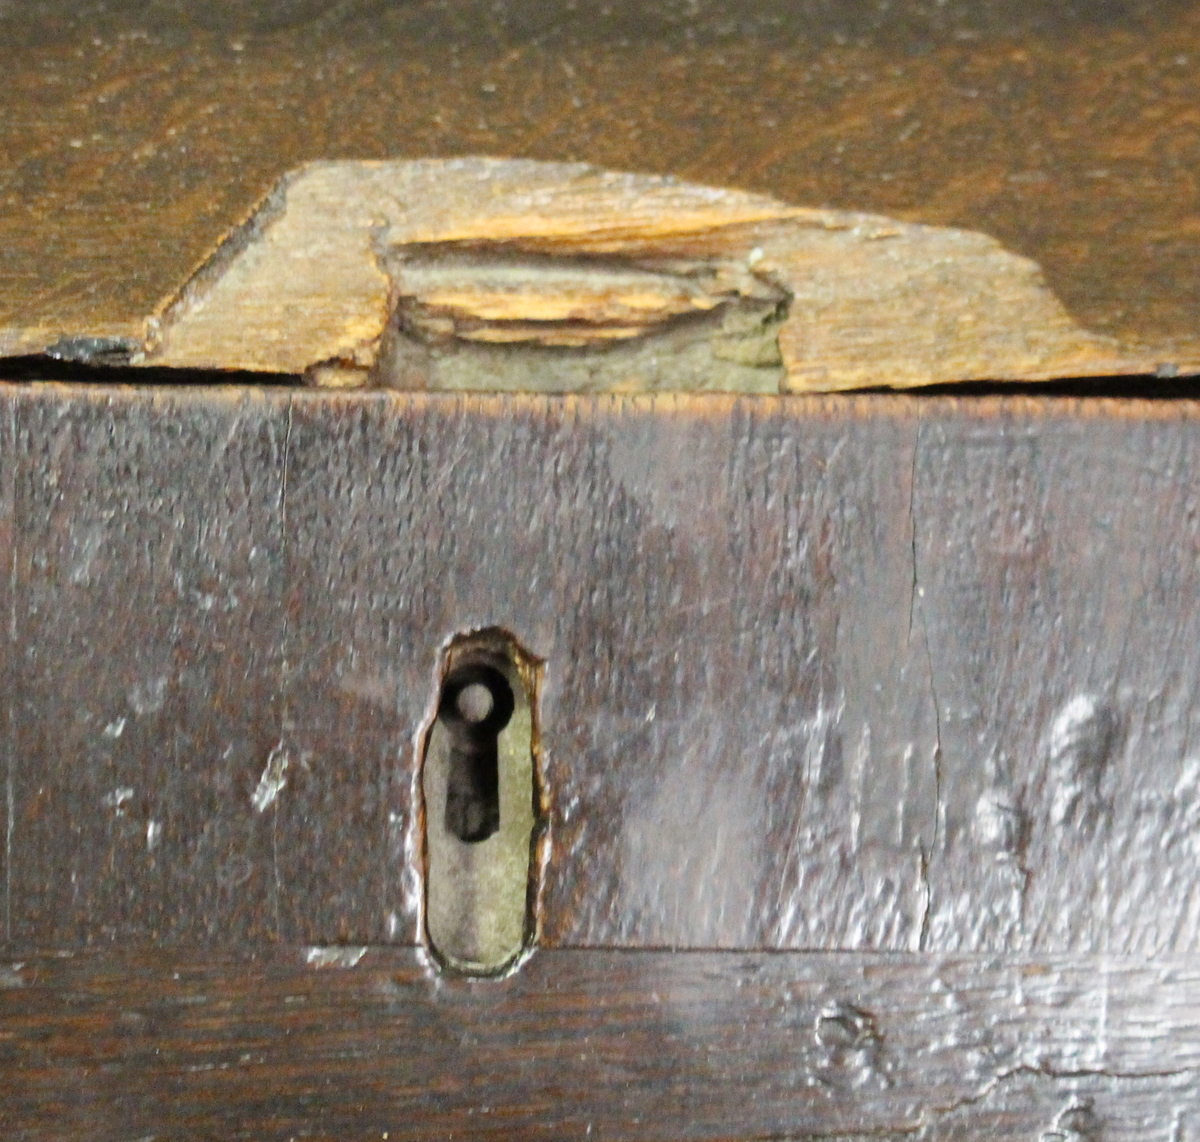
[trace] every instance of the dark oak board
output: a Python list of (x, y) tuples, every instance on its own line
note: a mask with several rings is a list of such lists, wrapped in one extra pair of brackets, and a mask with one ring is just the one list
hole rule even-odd
[(122, 949), (62, 957), (34, 954), (0, 964), (0, 1129), (13, 1140), (242, 1139), (635, 1139), (658, 1142), (836, 1137), (1015, 1142), (1178, 1142), (1194, 1138), (1200, 1119), (1200, 978), (1195, 963), (1168, 959), (1152, 965), (1115, 957), (1013, 958), (843, 954), (540, 952), (506, 981), (464, 981), (438, 976), (420, 952), (402, 949), (295, 949), (236, 956)]
[[(293, 1139), (988, 1140), (1041, 1142), (1196, 1142), (1200, 1137), (1200, 753), (1197, 749), (1200, 404), (1062, 399), (555, 398), (0, 385), (0, 1139)], [(145, 321), (284, 173), (306, 162), (484, 154), (596, 164), (987, 233), (1043, 266), (1048, 284), (1085, 328), (1136, 343), (1165, 380), (1197, 341), (1200, 8), (1184, 0), (695, 3), (405, 2), (0, 3), (0, 357), (51, 349), (60, 359), (119, 363), (147, 332)], [(543, 661), (539, 769), (549, 823), (533, 953), (507, 979), (469, 980), (439, 970), (424, 944), (419, 753), (447, 640), (497, 624)], [(797, 308), (823, 334), (819, 276)], [(1037, 323), (1019, 319), (1005, 333), (1036, 348)], [(148, 369), (138, 382), (194, 380), (200, 374)], [(0, 365), (4, 377), (37, 376), (37, 360)], [(940, 287), (968, 310), (974, 302), (949, 273)]]
[(4, 605), (5, 918), (9, 939), (24, 946), (75, 947), (136, 941), (235, 948), (273, 941), (418, 944), (422, 936), (418, 740), (434, 702), (440, 649), (457, 633), (500, 626), (546, 664), (541, 696), (541, 772), (550, 818), (537, 936), (543, 947), (799, 949), (1168, 955), (1197, 950), (1200, 771), (1195, 755), (1199, 408), (1187, 403), (865, 398), (563, 398), (9, 387), (0, 400)]

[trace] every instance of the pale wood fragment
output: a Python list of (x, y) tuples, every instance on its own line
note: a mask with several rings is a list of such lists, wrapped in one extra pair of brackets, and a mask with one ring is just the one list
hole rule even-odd
[[(1154, 372), (1161, 356), (1078, 327), (1047, 287), (1037, 266), (979, 233), (902, 223), (876, 215), (794, 207), (760, 196), (572, 165), (484, 159), (408, 161), (313, 163), (287, 176), (247, 223), (227, 239), (189, 283), (154, 316), (141, 364), (306, 372), (313, 383), (362, 382), (411, 388), (489, 387), (489, 376), (524, 357), (480, 357), (453, 378), (440, 359), (471, 344), (534, 350), (541, 369), (495, 387), (811, 391), (988, 380), (1025, 380)], [(678, 370), (606, 354), (612, 345), (645, 344), (687, 325), (687, 344), (727, 337), (731, 311), (747, 304), (761, 325), (778, 306), (777, 356), (751, 352), (751, 365), (783, 366), (776, 377), (689, 361)], [(597, 364), (582, 381), (545, 352), (590, 353)], [(388, 352), (390, 336), (440, 347), (432, 356)], [(679, 353), (679, 336), (662, 344), (664, 357)]]
[(789, 206), (765, 196), (685, 184), (669, 178), (613, 173), (578, 164), (472, 158), (390, 162), (316, 162), (292, 171), (139, 328), (73, 329), (43, 327), (0, 330), (0, 356), (41, 352), (89, 360), (96, 344), (138, 365), (297, 373), (315, 385), (563, 391), (816, 391), (977, 381), (1029, 381), (1088, 376), (1200, 372), (1200, 362), (1163, 347), (1124, 344), (1080, 327), (1048, 288), (1037, 265), (976, 232), (906, 223), (875, 215)]

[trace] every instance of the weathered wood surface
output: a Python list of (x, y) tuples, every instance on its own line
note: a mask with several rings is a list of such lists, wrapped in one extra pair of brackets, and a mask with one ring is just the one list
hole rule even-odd
[(498, 625), (545, 662), (539, 757), (551, 837), (536, 937), (543, 947), (855, 949), (1156, 955), (1197, 951), (1200, 771), (1196, 758), (1200, 408), (1187, 402), (867, 398), (547, 398), (201, 390), (7, 387), (0, 424), (3, 623), (6, 935), (20, 946), (68, 947), (133, 941), (242, 947), (267, 941), (419, 944), (422, 935), (417, 743), (436, 697), (435, 665), (452, 635)]
[[(1200, 372), (1200, 352), (1164, 360), (1162, 347), (1130, 345), (1082, 330), (1050, 293), (1037, 266), (982, 234), (903, 223), (877, 215), (789, 206), (767, 197), (573, 165), (465, 158), (385, 163), (317, 162), (287, 175), (199, 269), (121, 347), (133, 365), (298, 374), (319, 385), (433, 390), (574, 392), (649, 391), (803, 392), (977, 381), (1035, 381), (1068, 377)], [(23, 351), (56, 351), (79, 335), (55, 323), (8, 338)]]
[(1200, 975), (1194, 962), (1168, 961), (1153, 965), (1107, 957), (1005, 962), (969, 957), (699, 953), (541, 952), (505, 981), (470, 981), (440, 976), (413, 950), (315, 948), (273, 951), (253, 959), (161, 951), (26, 957), (0, 963), (0, 1128), (13, 1140), (280, 1139), (604, 1138), (653, 1140), (798, 1138), (816, 1136), (1068, 1142), (1191, 1142), (1200, 1122)]
[(787, 202), (873, 212), (924, 223), (982, 231), (1042, 266), (1055, 293), (1084, 327), (1128, 340), (1195, 347), (1200, 310), (1196, 279), (1200, 13), (1189, 0), (1064, 5), (1056, 0), (804, 4), (783, 0), (727, 5), (624, 0), (605, 5), (422, 0), (404, 5), (300, 3), (264, 7), (235, 0), (205, 0), (183, 6), (132, 2), (94, 6), (50, 0), (0, 10), (4, 76), (0, 98), (0, 328), (34, 330), (49, 322), (93, 336), (140, 336), (140, 321), (189, 274), (285, 172), (313, 159), (491, 155), (591, 163), (769, 194)]

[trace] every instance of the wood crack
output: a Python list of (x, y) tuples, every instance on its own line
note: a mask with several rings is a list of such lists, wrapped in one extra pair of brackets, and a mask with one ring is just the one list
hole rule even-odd
[(1171, 1082), (1193, 1077), (1200, 1078), (1200, 1067), (1136, 1070), (1114, 1070), (1106, 1068), (1057, 1068), (1020, 1064), (997, 1073), (975, 1093), (961, 1097), (946, 1107), (922, 1111), (915, 1133), (922, 1134), (948, 1117), (966, 1109), (984, 1104), (1004, 1087), (1022, 1078), (1043, 1079), (1053, 1082), (1069, 1082), (1073, 1080), (1105, 1079), (1117, 1082), (1135, 1082), (1141, 1080)]

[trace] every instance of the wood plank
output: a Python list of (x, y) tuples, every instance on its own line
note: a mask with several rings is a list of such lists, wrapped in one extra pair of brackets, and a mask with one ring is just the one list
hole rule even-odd
[(0, 882), (2, 889), (2, 928), (5, 944), (12, 939), (11, 890), (12, 869), (11, 852), (15, 828), (16, 701), (19, 673), (19, 665), (16, 655), (14, 579), (17, 568), (17, 529), (14, 514), (17, 468), (14, 455), (15, 402), (7, 392), (0, 399), (0, 623), (5, 624), (6, 632), (0, 639), (0, 676), (4, 697), (0, 702), (0, 779), (4, 784), (4, 842), (0, 847)]
[(15, 513), (17, 634), (7, 638), (16, 676), (11, 911), (15, 938), (30, 946), (72, 946), (110, 940), (421, 943), (420, 733), (437, 701), (437, 658), (452, 636), (497, 625), (547, 664), (540, 708), (540, 774), (549, 806), (549, 857), (542, 876), (538, 940), (545, 947), (858, 949), (1162, 955), (1196, 950), (1198, 771), (1193, 752), (1196, 505), (1200, 407), (1187, 403), (852, 398), (562, 398), (101, 390), (9, 388), (18, 428)]
[[(1144, 343), (1195, 347), (1200, 312), (1196, 289), (1199, 13), (1187, 0), (1098, 5), (896, 2), (885, 7), (863, 0), (831, 6), (768, 0), (740, 6), (736, 18), (719, 5), (618, 2), (585, 8), (554, 0), (529, 7), (478, 0), (386, 6), (294, 4), (263, 11), (233, 0), (203, 0), (185, 7), (127, 3), (85, 8), (55, 0), (0, 12), (0, 37), (8, 48), (0, 104), (0, 318), (6, 354), (40, 343), (47, 323), (95, 338), (140, 338), (140, 320), (177, 287), (285, 172), (313, 159), (485, 155), (593, 163), (759, 192), (793, 203), (874, 212), (914, 222), (982, 231), (1042, 266), (1052, 289), (1084, 328)], [(57, 351), (103, 357), (104, 343), (74, 342)]]
[(1135, 954), (1196, 947), (1200, 905), (1192, 862), (1197, 837), (1200, 771), (1195, 752), (1195, 649), (1200, 632), (1195, 559), (1198, 538), (1189, 472), (1196, 460), (1194, 424), (1176, 434), (1159, 418), (1116, 417), (1085, 403), (1054, 417), (1049, 433), (1008, 412), (953, 427), (923, 418), (915, 499), (917, 620), (928, 643), (939, 715), (941, 836), (931, 866), (930, 944), (937, 947), (1099, 949), (1115, 938), (1120, 951)]
[(438, 975), (418, 951), (377, 949), (279, 949), (248, 958), (122, 948), (99, 954), (21, 956), (0, 966), (0, 1124), (8, 1138), (24, 1140), (163, 1138), (396, 1140), (458, 1138), (770, 1139), (820, 1136), (1019, 1139), (1061, 1138), (1166, 1142), (1193, 1137), (1200, 1114), (1200, 975), (1192, 962), (1076, 957), (1057, 959), (802, 954), (541, 952), (506, 980), (471, 981)]

